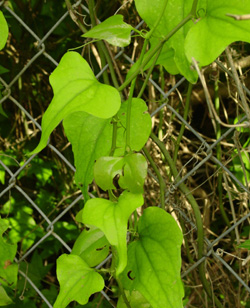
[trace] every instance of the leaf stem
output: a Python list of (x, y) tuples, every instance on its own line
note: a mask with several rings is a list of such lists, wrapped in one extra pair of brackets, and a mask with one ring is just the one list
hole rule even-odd
[(158, 179), (160, 188), (160, 198), (161, 208), (164, 209), (165, 209), (165, 192), (166, 186), (165, 182), (156, 165), (150, 154), (145, 146), (143, 147), (143, 151), (145, 155), (152, 167)]
[(123, 300), (127, 307), (127, 308), (131, 308), (131, 306), (127, 298), (125, 293), (121, 282), (119, 278), (117, 276), (116, 280), (122, 296)]
[[(185, 129), (185, 125), (182, 121), (182, 124), (177, 138), (176, 145), (174, 150), (173, 159), (174, 163), (176, 163), (177, 159), (178, 152), (181, 140), (182, 137)], [(189, 110), (190, 102), (192, 91), (193, 85), (190, 83), (189, 82), (188, 88), (187, 95), (185, 103), (184, 113), (183, 117), (186, 121), (187, 119), (187, 118)]]
[[(181, 22), (164, 37), (153, 49), (149, 51), (145, 57), (145, 58), (139, 66), (125, 81), (118, 89), (118, 91), (122, 91), (137, 75), (141, 72), (146, 65), (162, 47), (166, 42), (167, 41), (181, 28), (189, 21), (194, 17), (194, 15), (190, 13), (181, 21)], [(197, 0), (193, 1), (195, 2)]]

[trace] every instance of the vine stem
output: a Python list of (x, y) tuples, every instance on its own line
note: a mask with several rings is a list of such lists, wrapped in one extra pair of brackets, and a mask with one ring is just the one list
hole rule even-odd
[[(103, 41), (99, 41), (96, 43), (98, 49), (102, 65), (103, 68), (107, 63), (108, 63), (112, 80), (115, 87), (116, 88), (120, 87), (119, 86), (114, 69), (113, 64), (108, 51)], [(95, 1), (93, 0), (89, 0), (88, 2), (89, 12), (91, 20), (92, 25), (93, 27), (96, 26), (95, 6)], [(110, 84), (107, 71), (105, 71), (103, 75), (104, 80), (105, 84)]]
[[(185, 125), (186, 124), (182, 123), (179, 134), (178, 135), (175, 148), (174, 150), (173, 159), (174, 163), (176, 163), (177, 159), (178, 152), (181, 140), (182, 137), (185, 129)], [(187, 95), (185, 103), (184, 114), (183, 116), (184, 120), (187, 120), (187, 118), (189, 110), (190, 102), (192, 91), (193, 85), (190, 83), (189, 82), (188, 88)]]
[[(195, 199), (189, 190), (184, 183), (179, 184), (179, 188), (185, 196), (190, 204), (193, 210), (195, 217), (196, 221), (197, 233), (198, 259), (202, 259), (204, 252), (204, 235), (203, 224), (201, 215), (199, 207)], [(165, 147), (164, 143), (160, 141), (154, 133), (150, 134), (151, 139), (155, 142), (163, 154), (168, 164), (175, 179), (175, 181), (179, 181), (180, 177), (177, 169), (174, 162)], [(203, 261), (198, 267), (199, 271), (199, 275), (203, 286), (205, 290), (208, 295), (215, 303), (218, 308), (224, 308), (220, 302), (217, 297), (213, 295), (209, 284), (206, 278), (205, 273), (205, 264)]]
[(160, 188), (160, 196), (161, 208), (164, 209), (165, 209), (165, 192), (166, 186), (165, 182), (158, 169), (154, 161), (150, 155), (150, 154), (145, 146), (143, 147), (143, 151), (145, 155), (152, 167), (158, 179)]
[[(184, 26), (187, 22), (196, 17), (196, 10), (198, 2), (198, 0), (194, 0), (193, 3), (190, 13), (175, 27), (151, 50), (149, 51), (142, 62), (137, 68), (118, 89), (118, 91), (122, 91), (125, 87), (129, 85), (134, 78), (141, 72), (146, 65), (151, 59), (162, 47), (178, 30)], [(149, 37), (153, 34), (149, 32)], [(154, 26), (153, 29), (155, 28)]]

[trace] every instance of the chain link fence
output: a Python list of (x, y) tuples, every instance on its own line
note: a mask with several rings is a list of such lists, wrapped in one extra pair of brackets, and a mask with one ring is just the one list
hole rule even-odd
[[(167, 134), (162, 137), (167, 147), (171, 145), (173, 126), (179, 128), (184, 125), (187, 133), (183, 135), (183, 139), (177, 164), (181, 180), (172, 179), (167, 183), (166, 200), (166, 205), (173, 215), (182, 221), (186, 232), (185, 236), (189, 242), (189, 253), (195, 256), (195, 233), (196, 227), (194, 218), (185, 197), (177, 190), (181, 183), (186, 183), (197, 200), (203, 212), (204, 226), (206, 233), (206, 253), (201, 260), (189, 262), (193, 258), (188, 258), (185, 252), (183, 257), (182, 276), (185, 286), (195, 289), (189, 296), (187, 307), (191, 307), (192, 297), (197, 296), (202, 286), (190, 281), (190, 272), (194, 275), (200, 263), (207, 262), (207, 278), (210, 282), (213, 290), (219, 290), (223, 282), (224, 300), (226, 307), (243, 307), (247, 301), (250, 293), (249, 280), (249, 269), (250, 259), (248, 251), (236, 249), (229, 239), (234, 238), (239, 245), (241, 230), (245, 230), (247, 238), (249, 234), (249, 189), (246, 176), (246, 181), (240, 179), (232, 168), (232, 153), (239, 161), (239, 165), (245, 173), (250, 172), (245, 168), (246, 162), (242, 154), (248, 151), (238, 142), (240, 133), (236, 126), (224, 128), (220, 137), (215, 139), (200, 132), (194, 121), (185, 120), (183, 116), (183, 108), (177, 108), (173, 102), (177, 97), (182, 102), (181, 92), (184, 88), (185, 78), (170, 79), (167, 91), (155, 81), (153, 77), (149, 81), (149, 87), (154, 97), (161, 97), (165, 102), (160, 106), (155, 106), (150, 110), (153, 121), (159, 121), (159, 114), (163, 112)], [(0, 82), (2, 86), (2, 96), (0, 104), (11, 106), (12, 113), (20, 113), (23, 120), (22, 124), (27, 124), (23, 138), (37, 142), (41, 127), (39, 123), (41, 115), (33, 113), (31, 105), (37, 103), (19, 94), (22, 90), (21, 79), (25, 81), (31, 89), (35, 81), (30, 77), (42, 62), (43, 68), (38, 68), (46, 77), (46, 84), (41, 87), (44, 91), (49, 88), (47, 75), (56, 67), (60, 58), (67, 49), (68, 45), (55, 57), (55, 51), (52, 46), (58, 29), (64, 23), (70, 23), (72, 29), (74, 24), (70, 18), (70, 14), (65, 5), (64, 13), (41, 37), (22, 17), (17, 10), (11, 9), (7, 2), (1, 1), (0, 6), (6, 17), (19, 24), (33, 46), (31, 51), (27, 51), (27, 57), (20, 55), (18, 59), (14, 54), (19, 52), (13, 45), (12, 49), (13, 55), (9, 53), (9, 57), (13, 56), (18, 63), (18, 70), (13, 68), (15, 75), (9, 80), (6, 74), (0, 75)], [(11, 156), (3, 151), (0, 157), (1, 171), (5, 178), (2, 182), (0, 194), (0, 203), (2, 207), (8, 200), (11, 207), (11, 197), (14, 191), (32, 210), (42, 231), (36, 235), (34, 242), (25, 252), (16, 256), (15, 261), (19, 265), (31, 259), (35, 251), (39, 252), (41, 247), (55, 245), (55, 240), (60, 243), (58, 251), (69, 253), (71, 249), (71, 243), (67, 239), (66, 233), (71, 231), (58, 232), (57, 224), (72, 217), (72, 209), (76, 212), (81, 207), (82, 195), (79, 191), (71, 192), (57, 204), (57, 210), (52, 214), (42, 208), (32, 192), (22, 185), (30, 168), (40, 154), (36, 154), (16, 162), (15, 166), (7, 164), (4, 158)], [(64, 150), (68, 145), (57, 147), (54, 140), (48, 143), (50, 159), (56, 161), (65, 171), (68, 177), (72, 177), (75, 170), (70, 156), (64, 154)], [(52, 307), (53, 302), (40, 287), (33, 275), (29, 275), (29, 268), (19, 266), (19, 274), (25, 278), (24, 292), (23, 296), (27, 296), (25, 287), (29, 284), (29, 289), (33, 289), (40, 299), (42, 307)], [(232, 218), (227, 227), (215, 218), (218, 214), (217, 179), (221, 173), (224, 192), (223, 199)], [(129, 64), (133, 64), (134, 57), (128, 54), (125, 49), (117, 49), (115, 59), (125, 61)], [(75, 11), (88, 16), (88, 9), (81, 0), (72, 5)], [(232, 82), (232, 73), (221, 62), (217, 61), (218, 70), (223, 71)], [(149, 186), (157, 189), (157, 181), (153, 171), (149, 169)], [(106, 289), (100, 293), (115, 308)], [(227, 155), (217, 156), (219, 146), (228, 151)], [(198, 118), (202, 118), (205, 109), (201, 110), (197, 107)], [(96, 77), (100, 79), (107, 66), (97, 73)], [(210, 226), (218, 224), (217, 232), (212, 232)], [(243, 89), (249, 97), (250, 92), (242, 81)], [(238, 297), (233, 304), (229, 302), (232, 296)], [(4, 148), (7, 139), (2, 136), (1, 141)], [(160, 158), (157, 149), (153, 146), (152, 151)], [(247, 117), (241, 117), (239, 123), (245, 121)], [(138, 28), (143, 27), (143, 21), (138, 24)], [(48, 97), (53, 94), (48, 89)], [(194, 93), (198, 95), (198, 86)], [(198, 102), (200, 97), (193, 97)], [(14, 64), (7, 68), (12, 70)], [(47, 98), (46, 105), (50, 104)], [(13, 127), (12, 132), (18, 127)], [(60, 137), (56, 140), (60, 143)]]

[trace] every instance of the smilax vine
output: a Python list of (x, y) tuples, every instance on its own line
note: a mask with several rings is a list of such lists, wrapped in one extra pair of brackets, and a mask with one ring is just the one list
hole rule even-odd
[[(198, 74), (193, 68), (194, 59), (202, 67), (213, 62), (230, 43), (239, 40), (250, 42), (249, 36), (250, 20), (238, 21), (230, 17), (230, 14), (238, 15), (250, 13), (250, 2), (242, 0), (176, 0), (135, 0), (136, 9), (148, 27), (148, 32), (140, 32), (124, 22), (122, 15), (114, 15), (97, 25), (93, 0), (88, 0), (92, 29), (81, 36), (95, 39), (101, 59), (108, 63), (114, 87), (109, 84), (108, 76), (104, 75), (105, 84), (98, 82), (87, 61), (78, 53), (71, 51), (63, 55), (58, 66), (50, 76), (50, 83), (53, 89), (54, 96), (42, 119), (42, 133), (40, 142), (32, 154), (37, 153), (46, 146), (50, 135), (62, 120), (67, 137), (72, 145), (76, 169), (75, 178), (76, 184), (81, 188), (85, 202), (84, 208), (77, 214), (76, 220), (86, 226), (76, 241), (70, 254), (62, 254), (57, 261), (57, 276), (61, 287), (54, 308), (65, 308), (70, 302), (75, 301), (82, 305), (86, 304), (93, 293), (101, 291), (104, 287), (104, 275), (108, 275), (116, 280), (119, 290), (118, 308), (129, 307), (178, 308), (183, 306), (184, 289), (180, 278), (182, 233), (174, 218), (165, 211), (164, 190), (164, 182), (161, 191), (161, 207), (146, 207), (139, 219), (137, 209), (144, 204), (144, 184), (147, 174), (147, 159), (152, 162), (145, 146), (149, 137), (156, 143), (169, 165), (174, 178), (178, 178), (178, 171), (164, 145), (151, 131), (151, 118), (147, 111), (147, 103), (141, 98), (149, 77), (155, 65), (161, 64), (170, 74), (181, 74), (192, 84), (197, 81)], [(130, 45), (132, 31), (144, 38), (144, 44), (136, 62), (129, 71), (123, 84), (119, 85), (104, 40), (111, 45), (122, 47)], [(194, 212), (197, 226), (198, 259), (202, 257), (204, 252), (202, 220), (198, 205), (183, 182), (178, 188), (184, 193)], [(94, 181), (100, 189), (107, 192), (109, 199), (89, 197), (88, 186)], [(200, 263), (199, 273), (203, 286), (209, 297), (213, 295), (205, 276), (204, 263)], [(137, 76), (148, 69), (146, 79), (139, 94), (134, 95)], [(96, 267), (107, 258), (112, 253), (112, 262), (109, 269)], [(222, 307), (219, 299), (213, 298), (217, 307)], [(127, 98), (123, 92), (125, 88), (130, 90)], [(0, 275), (7, 281), (8, 277), (4, 273)], [(0, 23), (5, 22), (0, 14)], [(4, 45), (0, 40), (0, 47)], [(118, 179), (116, 186), (114, 180)]]

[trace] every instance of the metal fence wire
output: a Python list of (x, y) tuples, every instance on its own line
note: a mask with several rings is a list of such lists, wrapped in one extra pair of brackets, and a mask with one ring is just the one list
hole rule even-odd
[[(182, 93), (186, 80), (182, 77), (169, 77), (167, 92), (153, 77), (149, 80), (149, 88), (154, 97), (148, 99), (152, 101), (159, 96), (166, 101), (160, 106), (152, 102), (150, 110), (153, 122), (157, 123), (160, 114), (169, 120), (167, 124), (165, 120), (166, 135), (162, 137), (167, 147), (171, 145), (171, 133), (184, 125), (186, 132), (183, 136), (177, 165), (180, 177), (178, 181), (171, 177), (167, 180), (166, 205), (171, 213), (183, 224), (191, 255), (195, 255), (195, 221), (185, 197), (177, 190), (181, 183), (186, 183), (202, 209), (206, 236), (206, 254), (199, 260), (191, 260), (183, 250), (182, 278), (186, 288), (190, 294), (186, 306), (191, 308), (192, 297), (199, 297), (201, 286), (190, 280), (190, 273), (195, 274), (200, 263), (206, 261), (207, 275), (213, 290), (221, 290), (222, 300), (227, 307), (243, 307), (247, 303), (250, 291), (249, 282), (249, 252), (245, 249), (239, 249), (229, 240), (234, 237), (239, 245), (242, 233), (247, 239), (249, 235), (249, 187), (246, 178), (238, 176), (232, 162), (237, 159), (239, 170), (249, 172), (245, 166), (248, 148), (242, 146), (240, 139), (241, 131), (235, 127), (223, 127), (222, 134), (216, 139), (201, 132), (193, 119), (197, 116), (201, 121), (206, 112), (205, 101), (201, 102), (203, 94), (197, 92), (202, 88), (200, 84), (194, 90), (193, 99), (198, 103), (190, 113), (190, 121), (183, 118)], [(60, 38), (60, 27), (65, 26), (71, 31), (76, 28), (66, 7), (61, 6), (60, 12), (61, 16), (47, 25), (44, 18), (44, 34), (29, 21), (25, 21), (23, 12), (13, 9), (7, 2), (1, 1), (0, 8), (11, 24), (10, 31), (11, 43), (0, 55), (2, 59), (6, 51), (12, 60), (7, 63), (1, 63), (5, 68), (8, 63), (10, 73), (0, 75), (1, 94), (0, 105), (13, 112), (10, 121), (14, 126), (9, 128), (10, 133), (20, 140), (13, 149), (7, 144), (8, 136), (1, 136), (2, 149), (0, 159), (1, 168), (0, 173), (1, 179), (0, 201), (2, 212), (11, 218), (11, 207), (15, 206), (12, 196), (17, 195), (31, 211), (26, 213), (36, 218), (36, 224), (40, 229), (26, 251), (19, 240), (19, 252), (14, 261), (19, 265), (19, 276), (24, 278), (25, 284), (23, 288), (22, 299), (32, 290), (42, 307), (52, 307), (53, 301), (47, 294), (43, 282), (39, 282), (26, 264), (34, 257), (35, 253), (39, 254), (42, 247), (48, 247), (48, 259), (51, 245), (59, 248), (50, 251), (59, 253), (70, 253), (72, 244), (66, 234), (71, 232), (65, 221), (72, 218), (73, 209), (77, 212), (82, 205), (82, 194), (76, 189), (67, 193), (60, 201), (51, 199), (48, 192), (42, 207), (36, 196), (44, 192), (41, 185), (36, 192), (29, 189), (31, 175), (28, 170), (36, 165), (41, 154), (20, 157), (18, 151), (25, 155), (22, 149), (22, 141), (31, 142), (30, 149), (38, 142), (41, 130), (40, 121), (45, 108), (36, 96), (41, 92), (49, 91), (44, 103), (47, 107), (52, 95), (49, 89), (48, 76), (56, 67), (61, 56), (69, 48), (66, 37)], [(68, 144), (62, 146), (64, 136), (62, 131), (48, 143), (46, 165), (50, 160), (57, 163), (57, 168), (65, 170), (66, 177), (73, 177), (74, 168), (70, 154), (65, 155)], [(223, 193), (222, 200), (226, 205), (231, 218), (228, 226), (217, 220), (216, 215), (220, 217), (218, 208), (217, 177), (221, 174), (223, 185)], [(133, 55), (126, 49), (113, 50), (116, 61), (125, 61), (128, 65), (134, 63)], [(88, 16), (88, 9), (81, 0), (74, 3), (73, 7), (75, 11)], [(158, 191), (157, 180), (153, 171), (149, 168), (148, 186)], [(217, 61), (217, 69), (224, 73), (232, 83), (232, 73), (221, 62)], [(28, 40), (30, 50), (19, 51), (18, 38), (22, 36), (23, 41)], [(33, 87), (39, 78), (43, 78), (37, 93), (32, 92)], [(103, 300), (112, 301), (106, 290), (102, 290)], [(51, 202), (56, 205), (56, 210), (52, 213), (47, 210)], [(243, 79), (241, 83), (248, 97), (250, 93)], [(218, 157), (218, 146), (228, 152)], [(161, 162), (157, 148), (153, 145), (152, 150)], [(96, 77), (100, 79), (107, 66), (97, 73)], [(177, 97), (181, 103), (177, 109), (173, 102)], [(21, 28), (20, 33), (12, 33), (12, 30), (18, 32), (13, 26)], [(238, 96), (231, 93), (231, 101), (236, 100)], [(31, 98), (21, 94), (31, 92)], [(25, 128), (22, 132), (16, 132), (21, 126)], [(57, 226), (65, 225), (65, 232)], [(143, 21), (136, 26), (140, 29), (143, 25)], [(5, 149), (12, 149), (13, 156)], [(49, 168), (44, 167), (43, 171), (47, 173)], [(247, 119), (243, 117), (238, 121), (242, 122)], [(46, 177), (40, 182), (46, 184)], [(230, 302), (232, 297), (235, 297), (235, 302)], [(10, 205), (5, 213), (6, 204)], [(206, 303), (206, 298), (199, 301)], [(210, 229), (211, 224), (216, 232)], [(43, 20), (44, 13), (39, 20)], [(22, 121), (14, 125), (15, 121)], [(72, 232), (76, 234), (76, 227)], [(37, 113), (38, 108), (42, 113)], [(29, 236), (25, 232), (24, 237)], [(10, 227), (14, 228), (13, 222)], [(31, 15), (36, 13), (31, 11)]]

